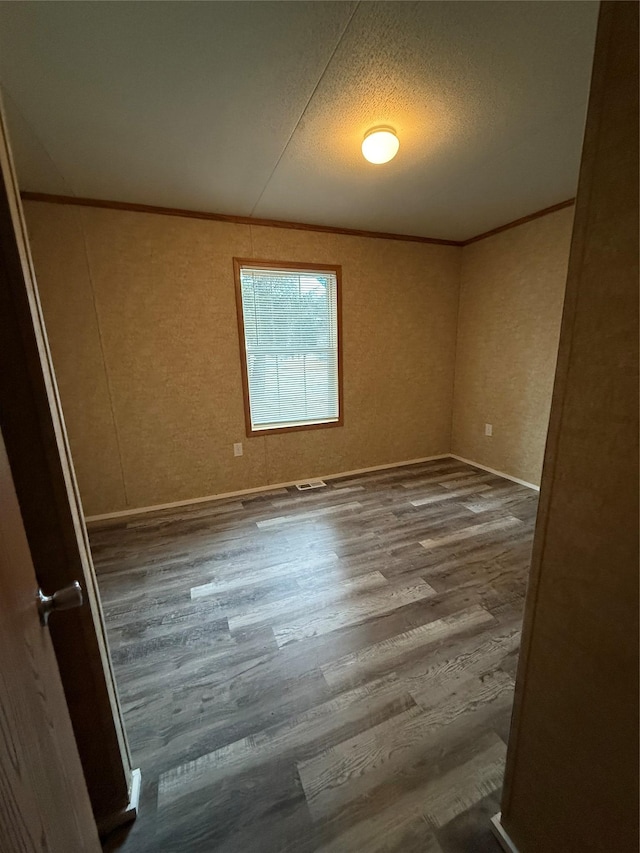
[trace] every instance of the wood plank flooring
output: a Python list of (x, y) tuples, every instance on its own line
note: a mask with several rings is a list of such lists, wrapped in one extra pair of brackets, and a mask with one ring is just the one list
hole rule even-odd
[(277, 853), (350, 852), (497, 853), (488, 820), (498, 810), (537, 497), (535, 492), (450, 458), (327, 482), (326, 488), (302, 493), (291, 487), (92, 528), (91, 539), (114, 666), (135, 765), (143, 769), (142, 813), (130, 831), (113, 834), (104, 847), (124, 853)]

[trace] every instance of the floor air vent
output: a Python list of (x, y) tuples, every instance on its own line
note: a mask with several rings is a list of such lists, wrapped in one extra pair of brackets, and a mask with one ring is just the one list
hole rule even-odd
[(295, 484), (298, 490), (303, 491), (321, 488), (326, 487), (326, 483), (321, 480), (311, 480), (309, 481), (303, 482)]

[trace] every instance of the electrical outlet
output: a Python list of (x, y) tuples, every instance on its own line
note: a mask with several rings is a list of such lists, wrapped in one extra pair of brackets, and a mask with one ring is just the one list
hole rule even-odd
[(237, 442), (239, 443), (234, 443), (233, 448), (235, 458), (243, 455), (243, 446), (241, 442)]
[(486, 423), (485, 426), (485, 436), (492, 436), (492, 431), (493, 429), (492, 424)]

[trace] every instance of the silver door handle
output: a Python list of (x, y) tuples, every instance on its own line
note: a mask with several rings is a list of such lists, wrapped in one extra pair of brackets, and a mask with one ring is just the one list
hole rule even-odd
[(50, 596), (44, 595), (41, 589), (38, 589), (37, 598), (37, 603), (41, 624), (46, 627), (51, 613), (58, 610), (66, 610), (81, 606), (83, 602), (83, 594), (81, 586), (78, 581), (74, 581), (73, 583)]

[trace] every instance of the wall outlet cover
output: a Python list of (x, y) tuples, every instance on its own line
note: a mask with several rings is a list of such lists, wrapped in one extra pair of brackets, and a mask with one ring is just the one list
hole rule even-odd
[(486, 423), (485, 426), (485, 436), (492, 436), (492, 431), (493, 429), (492, 424)]
[(238, 457), (243, 455), (243, 446), (241, 442), (238, 442), (233, 445), (234, 456)]

